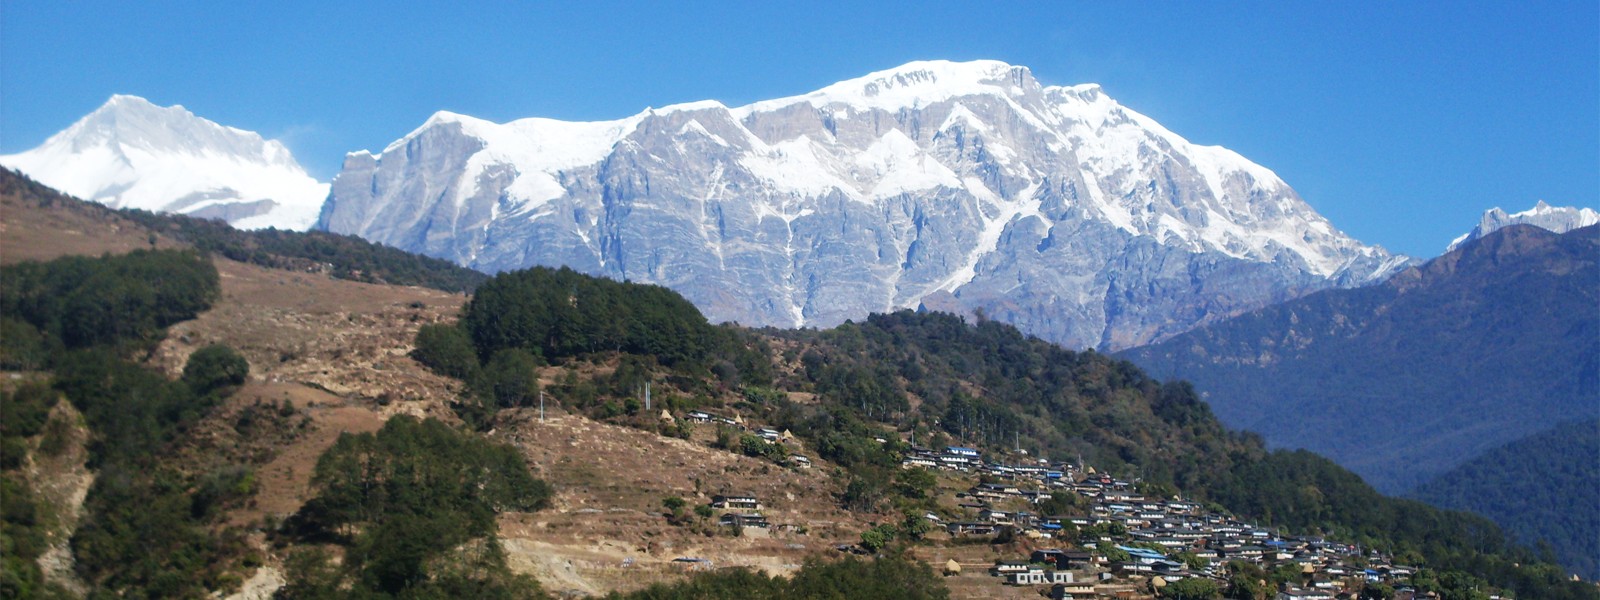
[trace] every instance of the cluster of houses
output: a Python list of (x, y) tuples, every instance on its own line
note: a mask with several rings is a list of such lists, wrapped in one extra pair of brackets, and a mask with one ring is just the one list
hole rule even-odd
[[(1387, 556), (1315, 537), (1291, 537), (1215, 512), (1186, 500), (1153, 498), (1138, 492), (1134, 484), (1075, 464), (1008, 464), (986, 461), (979, 450), (953, 445), (940, 450), (913, 446), (902, 462), (902, 467), (952, 471), (980, 476), (980, 481), (956, 499), (972, 518), (948, 523), (930, 512), (926, 518), (943, 526), (951, 536), (993, 536), (1008, 528), (1017, 535), (1038, 540), (1067, 538), (1081, 548), (1115, 547), (1119, 552), (1047, 549), (1034, 551), (1028, 560), (998, 561), (989, 572), (1013, 586), (1048, 586), (1051, 599), (1133, 597), (1139, 588), (1129, 581), (1143, 581), (1152, 587), (1187, 578), (1209, 578), (1225, 586), (1227, 562), (1242, 561), (1273, 571), (1291, 563), (1301, 572), (1300, 585), (1278, 590), (1276, 600), (1331, 600), (1353, 597), (1359, 582), (1401, 583), (1413, 574), (1412, 568), (1394, 564)], [(710, 506), (725, 511), (718, 521), (722, 525), (763, 532), (773, 527), (760, 512), (761, 502), (752, 495), (717, 495)], [(794, 440), (787, 431), (749, 427), (741, 420), (693, 410), (682, 417), (689, 422), (718, 424), (749, 432), (771, 443), (788, 444)], [(1061, 494), (1076, 494), (1087, 508), (1070, 515), (1049, 515), (1027, 509)], [(791, 467), (810, 468), (809, 458), (793, 453), (786, 459)], [(1083, 532), (1073, 538), (1067, 532)]]
[(756, 496), (748, 494), (720, 495), (713, 496), (710, 506), (715, 509), (730, 511), (722, 514), (719, 519), (719, 525), (739, 528), (742, 531), (750, 531), (745, 528), (755, 528), (761, 530), (768, 530), (771, 526), (766, 517), (761, 514), (762, 505)]
[(902, 461), (902, 466), (964, 471), (968, 471), (984, 466), (980, 451), (965, 447), (951, 446), (942, 451), (938, 451), (917, 446), (913, 446), (910, 452)]
[[(1186, 578), (1203, 577), (1225, 584), (1227, 562), (1242, 561), (1271, 570), (1294, 564), (1301, 572), (1300, 585), (1279, 591), (1278, 600), (1332, 600), (1354, 594), (1357, 581), (1397, 583), (1411, 576), (1412, 568), (1393, 564), (1387, 556), (1316, 537), (1290, 537), (1207, 509), (1191, 501), (1148, 497), (1136, 491), (1133, 483), (1073, 465), (1008, 465), (985, 462), (976, 450), (951, 446), (943, 451), (915, 449), (902, 466), (955, 470), (986, 476), (956, 499), (972, 518), (946, 524), (933, 515), (951, 536), (995, 536), (1008, 526), (1017, 536), (1041, 540), (1065, 538), (1083, 548), (1113, 546), (1122, 552), (1038, 550), (1027, 560), (997, 562), (989, 572), (1011, 585), (1050, 586), (1052, 598), (1092, 598), (1108, 596), (1108, 590), (1127, 591), (1119, 582), (1138, 577), (1157, 585)], [(1074, 515), (1047, 515), (1026, 509), (1063, 492), (1078, 495), (1087, 508)], [(1064, 535), (1069, 531), (1082, 532), (1074, 537)], [(1017, 510), (1000, 510), (1001, 504)]]

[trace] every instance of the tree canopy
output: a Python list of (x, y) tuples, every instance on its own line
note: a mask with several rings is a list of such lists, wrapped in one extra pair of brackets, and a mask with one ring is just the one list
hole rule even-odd
[(413, 597), (420, 593), (443, 593), (441, 589), (478, 586), (504, 593), (536, 593), (536, 584), (510, 575), (495, 541), (495, 514), (506, 511), (535, 511), (548, 506), (553, 492), (547, 483), (534, 478), (517, 450), (452, 428), (439, 421), (400, 415), (391, 418), (377, 433), (343, 434), (317, 462), (312, 481), (316, 494), (292, 520), (291, 530), (308, 539), (333, 539), (346, 549), (342, 568), (326, 582), (332, 588), (318, 588), (312, 576), (331, 567), (311, 556), (297, 565), (306, 585), (291, 591), (290, 597), (311, 597), (350, 584), (363, 594)]

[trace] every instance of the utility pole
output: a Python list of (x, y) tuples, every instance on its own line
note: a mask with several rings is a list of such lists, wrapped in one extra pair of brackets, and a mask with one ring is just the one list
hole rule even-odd
[(645, 409), (647, 412), (651, 410), (651, 389), (650, 382), (647, 381), (645, 384), (644, 393), (644, 397)]
[(544, 395), (544, 391), (541, 389), (539, 393), (539, 410), (540, 420), (542, 423), (545, 419), (545, 410)]

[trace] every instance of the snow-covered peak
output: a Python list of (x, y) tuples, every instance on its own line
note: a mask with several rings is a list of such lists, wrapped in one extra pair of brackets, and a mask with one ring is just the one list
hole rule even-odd
[(956, 97), (980, 94), (1008, 94), (1030, 85), (1038, 86), (1028, 69), (993, 60), (961, 62), (936, 60), (911, 62), (894, 68), (839, 82), (807, 94), (753, 103), (735, 110), (741, 118), (753, 112), (769, 112), (800, 103), (808, 103), (815, 107), (840, 104), (863, 110), (876, 109), (893, 111), (903, 108), (916, 108)]
[(39, 181), (73, 195), (118, 208), (135, 208), (223, 219), (242, 229), (272, 227), (303, 230), (313, 225), (329, 187), (307, 175), (284, 145), (255, 133), (218, 124), (195, 115), (181, 106), (161, 107), (137, 96), (119, 95), (30, 151), (0, 157), (0, 162), (25, 173)]
[(1062, 342), (1112, 347), (1141, 343), (1189, 326), (1319, 287), (1362, 284), (1384, 276), (1408, 261), (1339, 232), (1272, 172), (1222, 147), (1194, 144), (1115, 100), (1097, 84), (1043, 86), (1028, 69), (996, 61), (910, 63), (788, 97), (734, 107), (712, 100), (649, 108), (613, 121), (567, 122), (536, 118), (496, 123), (448, 112), (438, 113), (379, 155), (349, 155), (318, 226), (445, 258), (489, 272), (557, 264), (611, 277), (658, 283), (685, 293), (714, 319), (766, 325), (829, 325), (877, 311), (922, 306), (948, 311), (979, 308)]
[(1508, 214), (1498, 206), (1485, 212), (1473, 230), (1453, 240), (1447, 248), (1446, 253), (1454, 250), (1468, 241), (1480, 238), (1501, 228), (1515, 224), (1524, 224), (1536, 226), (1558, 233), (1565, 233), (1572, 230), (1600, 223), (1600, 213), (1593, 209), (1584, 207), (1555, 207), (1540, 199), (1533, 208), (1521, 212)]
[(139, 96), (116, 94), (96, 110), (48, 140), (45, 145), (70, 144), (73, 148), (82, 149), (109, 144), (155, 152), (198, 154), (217, 152), (250, 158), (262, 162), (299, 168), (287, 149), (279, 142), (265, 139), (253, 132), (220, 125), (197, 116), (180, 105), (161, 107)]
[(664, 115), (679, 112), (691, 112), (709, 110), (727, 110), (727, 107), (721, 102), (714, 100), (703, 100), (676, 104), (653, 109), (648, 109), (647, 112), (659, 115)]

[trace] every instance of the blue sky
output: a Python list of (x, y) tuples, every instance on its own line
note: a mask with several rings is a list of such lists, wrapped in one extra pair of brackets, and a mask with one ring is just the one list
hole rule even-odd
[(653, 106), (710, 98), (732, 105), (793, 94), (918, 59), (997, 59), (1028, 66), (1044, 84), (1101, 83), (1111, 96), (1197, 143), (1224, 145), (1277, 172), (1337, 226), (1363, 241), (1419, 256), (1434, 256), (1492, 205), (1520, 211), (1542, 198), (1554, 204), (1598, 206), (1600, 194), (1600, 4), (1592, 0), (1520, 3), (1350, 2), (975, 3), (743, 2), (677, 4), (637, 2), (528, 3), (112, 2), (5, 1), (0, 8), (0, 152), (29, 149), (119, 92), (144, 96), (159, 104), (181, 104), (211, 120), (283, 139), (314, 176), (331, 178), (347, 150), (382, 148), (442, 108), (498, 121), (530, 116), (588, 120), (619, 118)]

